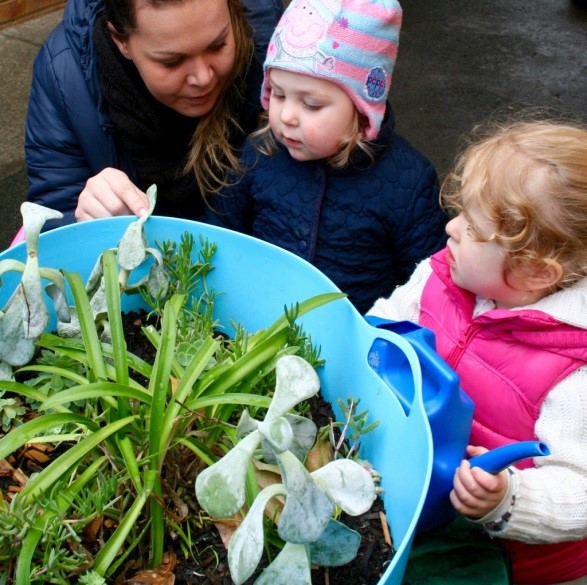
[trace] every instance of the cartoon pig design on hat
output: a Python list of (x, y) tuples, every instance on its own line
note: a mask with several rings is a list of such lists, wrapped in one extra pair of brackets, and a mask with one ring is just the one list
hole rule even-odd
[[(279, 29), (275, 31), (274, 37), (269, 49), (269, 54), (275, 51), (274, 64), (295, 60), (298, 64), (306, 67), (311, 71), (315, 71), (317, 63), (325, 69), (332, 69), (335, 58), (325, 55), (317, 48), (317, 44), (323, 39), (327, 32), (328, 23), (316, 7), (310, 1), (306, 0), (296, 4), (280, 23)], [(333, 3), (325, 2), (324, 4), (332, 4), (332, 18), (336, 9)]]

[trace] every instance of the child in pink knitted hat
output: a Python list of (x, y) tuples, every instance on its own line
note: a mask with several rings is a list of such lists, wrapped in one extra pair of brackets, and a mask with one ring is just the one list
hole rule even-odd
[(402, 12), (396, 0), (368, 2), (358, 0), (334, 1), (306, 1), (292, 3), (278, 24), (269, 45), (264, 67), (265, 73), (261, 99), (264, 108), (269, 109), (271, 89), (271, 70), (275, 69), (299, 73), (336, 84), (345, 92), (361, 115), (365, 118), (362, 130), (367, 141), (376, 138), (386, 110), (386, 103), (397, 53)]
[(387, 100), (397, 53), (402, 12), (397, 0), (292, 0), (271, 38), (265, 63), (261, 102), (267, 112), (266, 123), (251, 136), (243, 151), (243, 164), (247, 171), (213, 201), (208, 220), (276, 244), (308, 260), (333, 280), (361, 312), (369, 308), (374, 300), (406, 280), (419, 261), (445, 245), (445, 215), (438, 203), (437, 174), (428, 160), (394, 131), (394, 116)]

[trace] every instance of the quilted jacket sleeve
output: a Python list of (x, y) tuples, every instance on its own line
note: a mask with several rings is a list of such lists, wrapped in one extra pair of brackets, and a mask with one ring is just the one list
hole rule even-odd
[(112, 144), (100, 124), (97, 109), (81, 70), (73, 58), (69, 49), (60, 45), (59, 39), (61, 32), (59, 27), (41, 49), (34, 62), (32, 83), (25, 129), (25, 150), (29, 187), (28, 200), (61, 211), (65, 215), (64, 219), (47, 227), (73, 222), (78, 197), (88, 178), (108, 166), (115, 166), (116, 158)]
[(396, 251), (398, 282), (402, 283), (407, 281), (418, 263), (443, 248), (446, 243), (447, 237), (445, 231), (447, 216), (439, 204), (439, 190), (437, 174), (435, 168), (429, 163), (424, 166), (414, 164), (399, 180), (404, 183), (406, 198), (409, 203), (404, 206), (404, 214), (400, 223), (400, 228), (395, 234), (395, 247)]

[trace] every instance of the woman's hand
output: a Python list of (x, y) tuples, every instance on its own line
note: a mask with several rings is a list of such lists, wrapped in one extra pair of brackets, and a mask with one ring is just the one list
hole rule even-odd
[[(457, 469), (453, 479), (453, 489), (450, 494), (450, 500), (455, 510), (464, 515), (474, 518), (481, 518), (497, 507), (503, 499), (508, 489), (507, 471), (503, 471), (498, 474), (493, 475), (477, 467), (471, 468), (469, 461), (465, 459)], [(485, 448), (473, 446), (468, 446), (467, 451), (468, 455), (472, 457), (487, 452)]]
[(140, 217), (148, 211), (149, 203), (146, 194), (133, 184), (125, 173), (113, 168), (107, 168), (89, 179), (79, 197), (75, 215), (77, 221), (81, 221), (104, 217), (134, 214)]

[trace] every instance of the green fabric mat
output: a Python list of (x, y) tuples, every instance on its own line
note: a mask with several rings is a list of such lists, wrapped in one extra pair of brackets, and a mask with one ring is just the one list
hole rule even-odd
[(489, 538), (482, 528), (469, 522), (463, 517), (459, 517), (445, 527), (420, 534), (416, 534), (402, 585), (510, 585), (509, 561), (506, 553), (498, 542)]

